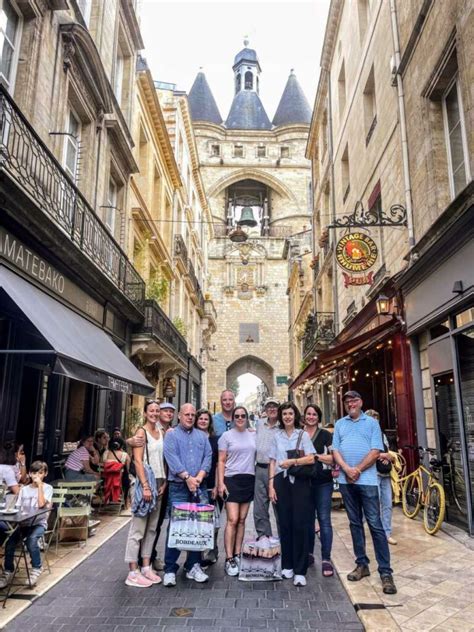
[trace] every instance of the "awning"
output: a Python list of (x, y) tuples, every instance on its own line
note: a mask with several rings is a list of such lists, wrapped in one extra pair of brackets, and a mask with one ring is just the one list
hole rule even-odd
[(154, 393), (154, 388), (114, 343), (104, 331), (50, 296), (1, 265), (0, 270), (0, 286), (36, 328), (47, 342), (55, 356), (52, 372), (78, 380), (121, 392), (148, 395)]
[(356, 352), (376, 346), (382, 340), (399, 329), (400, 325), (392, 321), (388, 321), (358, 336), (342, 342), (334, 347), (323, 351), (317, 355), (317, 359), (313, 360), (291, 384), (289, 388), (294, 389), (309, 379), (311, 379), (328, 370), (331, 364), (336, 365), (343, 360), (343, 358)]

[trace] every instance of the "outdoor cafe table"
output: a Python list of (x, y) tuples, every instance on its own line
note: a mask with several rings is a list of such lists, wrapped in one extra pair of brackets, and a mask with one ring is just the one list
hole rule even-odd
[[(8, 526), (8, 539), (26, 522), (25, 526), (29, 526), (33, 525), (36, 518), (52, 510), (50, 507), (36, 508), (29, 508), (23, 511), (20, 506), (18, 513), (4, 513), (0, 512), (0, 521), (4, 523)], [(32, 588), (27, 561), (27, 552), (26, 545), (22, 537), (19, 541), (21, 553), (18, 557), (14, 569), (11, 581), (6, 588), (6, 593), (2, 603), (5, 609), (6, 601), (10, 595), (22, 556), (25, 560), (26, 570), (30, 588)]]

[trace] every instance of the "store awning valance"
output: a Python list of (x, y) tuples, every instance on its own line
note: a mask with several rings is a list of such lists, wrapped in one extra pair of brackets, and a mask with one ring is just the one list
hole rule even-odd
[(382, 340), (399, 329), (400, 325), (391, 320), (348, 340), (344, 341), (332, 348), (327, 349), (318, 354), (317, 358), (312, 361), (289, 386), (290, 389), (294, 389), (309, 379), (316, 377), (328, 369), (331, 364), (335, 366), (347, 356), (365, 349), (375, 346)]
[(0, 269), (0, 286), (45, 339), (55, 356), (52, 372), (78, 380), (122, 392), (148, 395), (154, 392), (154, 388), (114, 343), (110, 337), (101, 329), (69, 308), (3, 266)]

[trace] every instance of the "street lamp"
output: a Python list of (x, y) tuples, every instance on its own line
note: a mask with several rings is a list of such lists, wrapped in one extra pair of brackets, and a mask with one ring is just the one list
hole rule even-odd
[(377, 312), (380, 315), (388, 315), (390, 312), (390, 300), (386, 295), (382, 294), (380, 294), (376, 300)]

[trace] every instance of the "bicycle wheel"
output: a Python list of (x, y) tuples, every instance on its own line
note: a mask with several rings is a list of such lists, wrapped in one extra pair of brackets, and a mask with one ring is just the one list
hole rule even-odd
[(425, 530), (428, 534), (433, 535), (439, 530), (444, 519), (445, 513), (445, 493), (443, 487), (438, 482), (432, 482), (428, 487), (424, 509), (424, 526)]
[(402, 509), (404, 514), (409, 518), (414, 518), (420, 510), (422, 489), (421, 482), (418, 472), (414, 472), (408, 476), (404, 482), (402, 490)]

